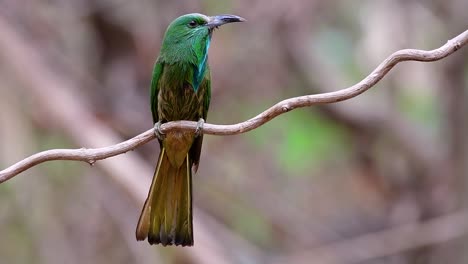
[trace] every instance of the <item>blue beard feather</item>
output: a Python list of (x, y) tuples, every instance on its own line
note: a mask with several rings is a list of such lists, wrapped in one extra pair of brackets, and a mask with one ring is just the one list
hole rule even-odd
[(209, 35), (207, 39), (202, 59), (200, 63), (197, 67), (197, 68), (194, 72), (194, 77), (193, 88), (196, 93), (198, 89), (200, 84), (203, 79), (205, 72), (207, 63), (208, 53), (209, 48), (211, 40), (211, 35)]

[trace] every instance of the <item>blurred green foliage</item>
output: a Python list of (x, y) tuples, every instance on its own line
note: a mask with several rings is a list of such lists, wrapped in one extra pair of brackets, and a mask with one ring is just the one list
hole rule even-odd
[(339, 125), (328, 120), (315, 111), (306, 109), (301, 109), (287, 113), (249, 133), (248, 138), (260, 149), (268, 148), (270, 144), (274, 145), (276, 150), (275, 154), (276, 162), (284, 171), (286, 175), (293, 175), (307, 177), (313, 174), (311, 170), (323, 163), (332, 160), (338, 160), (343, 158), (349, 146), (348, 139), (343, 129)]
[(398, 105), (400, 110), (413, 121), (421, 124), (430, 129), (434, 129), (440, 126), (441, 118), (441, 110), (438, 105), (435, 96), (420, 90), (421, 88), (417, 90), (410, 89), (406, 89), (399, 94), (398, 101)]

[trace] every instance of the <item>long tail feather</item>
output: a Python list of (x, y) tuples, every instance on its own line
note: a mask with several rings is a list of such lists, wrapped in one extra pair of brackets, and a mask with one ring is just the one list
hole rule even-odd
[(150, 244), (174, 245), (189, 246), (193, 245), (192, 207), (191, 166), (189, 155), (187, 155), (182, 165), (178, 168), (173, 167), (167, 156), (164, 147), (160, 154), (155, 172), (148, 196), (143, 208), (138, 224), (136, 232), (137, 240), (143, 240), (147, 237)]

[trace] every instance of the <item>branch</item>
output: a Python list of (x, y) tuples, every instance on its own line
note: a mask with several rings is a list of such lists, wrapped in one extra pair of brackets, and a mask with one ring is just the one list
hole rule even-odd
[(97, 161), (128, 152), (150, 141), (156, 137), (151, 129), (131, 139), (118, 144), (107, 147), (91, 149), (82, 148), (78, 149), (54, 149), (40, 152), (32, 155), (1, 171), (0, 172), (0, 184), (20, 173), (43, 162), (55, 160), (68, 160), (83, 161), (92, 165)]
[[(278, 103), (256, 116), (246, 121), (237, 124), (227, 125), (223, 125), (205, 124), (203, 128), (203, 134), (220, 135), (232, 135), (244, 133), (252, 130), (262, 125), (280, 115), (295, 109), (309, 106), (339, 102), (355, 97), (371, 88), (377, 83), (397, 64), (404, 61), (416, 61), (427, 62), (440, 60), (450, 55), (468, 43), (468, 29), (439, 48), (428, 51), (412, 49), (406, 49), (398, 51), (392, 54), (364, 79), (358, 83), (350, 87), (338, 91), (326, 93), (296, 97), (284, 100)], [(151, 129), (127, 141), (108, 147), (92, 149), (59, 149), (40, 152), (29, 157), (1, 171), (0, 172), (0, 183), (4, 182), (18, 174), (36, 165), (46, 161), (55, 160), (73, 160), (84, 161), (92, 164), (98, 160), (104, 159), (124, 153), (146, 143), (155, 138), (153, 133), (153, 129)], [(164, 124), (161, 127), (162, 131), (166, 133), (170, 131), (183, 130), (191, 130), (195, 131), (197, 123), (189, 121), (177, 121)]]

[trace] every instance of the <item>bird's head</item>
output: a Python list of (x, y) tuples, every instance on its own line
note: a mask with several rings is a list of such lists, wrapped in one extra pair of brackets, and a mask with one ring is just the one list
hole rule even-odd
[(238, 16), (226, 14), (213, 16), (207, 16), (202, 14), (194, 13), (192, 14), (186, 14), (175, 19), (168, 27), (165, 34), (161, 51), (161, 56), (165, 53), (173, 53), (175, 52), (184, 54), (184, 52), (192, 49), (198, 53), (199, 51), (203, 53), (203, 50), (208, 49), (212, 33), (218, 27), (228, 23), (247, 21), (243, 18)]

